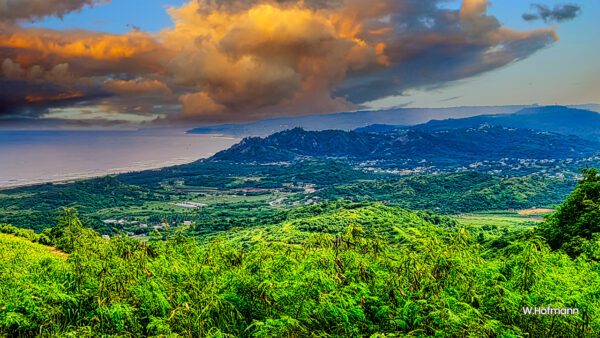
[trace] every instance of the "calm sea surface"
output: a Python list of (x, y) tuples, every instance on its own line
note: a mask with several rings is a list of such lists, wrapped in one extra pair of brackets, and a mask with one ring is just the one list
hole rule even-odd
[(159, 130), (125, 131), (0, 131), (0, 187), (6, 187), (90, 177), (155, 168), (186, 163), (209, 156), (236, 143), (238, 139), (218, 136), (185, 134), (184, 130)]

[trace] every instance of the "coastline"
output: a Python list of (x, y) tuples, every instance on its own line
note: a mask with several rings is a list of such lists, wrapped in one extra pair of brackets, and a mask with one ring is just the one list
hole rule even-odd
[(117, 168), (65, 174), (55, 178), (43, 178), (1, 181), (0, 182), (0, 191), (47, 184), (64, 184), (91, 179), (114, 175), (153, 170), (159, 170), (164, 168), (192, 163), (196, 161), (208, 158), (214, 154), (207, 155), (209, 156), (197, 158), (187, 158), (180, 161), (175, 160), (158, 164), (144, 164), (122, 168)]
[(75, 132), (53, 131), (44, 132), (28, 131), (14, 133), (15, 137), (5, 132), (0, 147), (0, 158), (9, 159), (0, 166), (0, 191), (46, 184), (62, 184), (112, 175), (160, 169), (173, 166), (188, 164), (208, 157), (239, 142), (239, 138), (222, 135), (202, 135), (188, 134), (181, 130), (165, 130), (151, 131), (144, 130), (129, 132)]

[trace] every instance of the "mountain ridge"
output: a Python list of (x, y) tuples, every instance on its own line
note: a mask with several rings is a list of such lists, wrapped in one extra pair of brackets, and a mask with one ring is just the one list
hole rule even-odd
[(458, 116), (463, 117), (479, 115), (484, 112), (496, 114), (508, 114), (530, 106), (526, 105), (517, 105), (513, 106), (485, 106), (463, 107), (433, 108), (398, 108), (378, 110), (367, 110), (351, 112), (343, 112), (328, 114), (315, 114), (291, 117), (280, 117), (245, 123), (235, 124), (221, 124), (190, 129), (187, 133), (196, 134), (218, 134), (236, 136), (266, 136), (281, 131), (298, 127), (308, 130), (321, 130), (336, 129), (348, 131), (373, 124), (400, 125), (414, 125), (424, 123), (436, 118), (442, 118), (448, 116)]
[(412, 127), (413, 129), (430, 130), (428, 131), (472, 127), (483, 124), (488, 124), (494, 126), (501, 126), (515, 128), (522, 128), (553, 132), (566, 135), (575, 135), (583, 138), (597, 141), (600, 140), (600, 114), (589, 110), (571, 108), (563, 106), (548, 106), (542, 107), (525, 108), (512, 114), (504, 114), (482, 115), (471, 117), (457, 119), (433, 120), (426, 123)]
[[(442, 120), (451, 116), (455, 119), (467, 118), (476, 116), (499, 115), (513, 114), (524, 109), (542, 108), (545, 106), (529, 105), (515, 105), (511, 106), (487, 106), (465, 107), (431, 108), (402, 108), (338, 113), (289, 117), (281, 117), (239, 124), (223, 124), (194, 128), (187, 132), (193, 134), (216, 134), (236, 136), (266, 136), (281, 131), (298, 127), (308, 130), (317, 130), (338, 129), (347, 131), (365, 127), (375, 124), (383, 125), (404, 126), (414, 126), (427, 123), (434, 120)], [(600, 113), (600, 105), (578, 105), (566, 107), (588, 110), (593, 113)]]
[(579, 158), (593, 155), (600, 150), (600, 143), (583, 139), (576, 136), (563, 135), (556, 133), (486, 125), (481, 125), (475, 128), (466, 128), (436, 131), (412, 129), (378, 133), (376, 132), (364, 133), (353, 131), (327, 130), (323, 131), (307, 131), (301, 128), (296, 128), (276, 133), (267, 137), (250, 137), (231, 147), (214, 155), (209, 159), (213, 161), (254, 162), (276, 162), (291, 161), (305, 157), (325, 158), (330, 157), (339, 157), (362, 161), (375, 160), (394, 160), (409, 159), (415, 161), (426, 161), (442, 163), (449, 162), (479, 160), (498, 160), (504, 158), (553, 159)]

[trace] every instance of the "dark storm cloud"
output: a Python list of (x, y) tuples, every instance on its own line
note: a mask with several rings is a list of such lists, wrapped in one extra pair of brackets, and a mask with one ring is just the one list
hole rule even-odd
[(484, 0), (463, 0), (460, 10), (446, 9), (442, 0), (404, 0), (368, 2), (360, 0), (341, 0), (324, 3), (321, 7), (311, 2), (285, 1), (245, 1), (239, 2), (203, 1), (171, 11), (177, 22), (175, 29), (165, 35), (164, 40), (182, 51), (170, 64), (170, 70), (179, 84), (198, 87), (196, 91), (180, 96), (185, 118), (212, 122), (250, 120), (280, 114), (318, 113), (351, 109), (366, 101), (399, 94), (416, 87), (433, 87), (493, 70), (525, 58), (556, 41), (557, 37), (553, 29), (514, 31), (502, 26), (496, 18), (487, 14), (488, 2)]
[(554, 29), (516, 31), (502, 26), (496, 18), (487, 14), (488, 0), (463, 0), (460, 9), (447, 9), (445, 0), (384, 0), (372, 2), (361, 0), (245, 0), (241, 1), (195, 0), (177, 8), (169, 8), (173, 26), (153, 35), (134, 30), (122, 35), (85, 31), (58, 31), (47, 29), (21, 27), (6, 20), (63, 14), (96, 1), (53, 0), (48, 2), (26, 0), (31, 4), (42, 4), (28, 12), (4, 12), (5, 22), (0, 21), (0, 117), (45, 116), (50, 108), (96, 106), (113, 113), (167, 115), (166, 121), (189, 119), (205, 122), (244, 121), (279, 115), (295, 115), (349, 110), (364, 102), (404, 93), (413, 88), (433, 88), (490, 71), (524, 59), (558, 39)]
[(86, 6), (92, 6), (99, 3), (111, 1), (109, 0), (0, 0), (0, 20), (33, 20), (48, 16), (59, 16), (61, 17), (67, 13), (79, 10)]
[(343, 4), (344, 0), (305, 0), (301, 1), (297, 0), (238, 0), (234, 1), (228, 0), (192, 0), (199, 4), (199, 12), (209, 13), (217, 11), (238, 12), (246, 11), (257, 5), (262, 5), (266, 4), (278, 6), (296, 6), (301, 2), (304, 7), (312, 9), (319, 9), (330, 8), (341, 5)]
[(540, 4), (532, 4), (531, 6), (535, 13), (526, 13), (522, 16), (524, 20), (529, 21), (543, 20), (545, 22), (562, 22), (572, 20), (578, 16), (581, 12), (581, 6), (574, 4), (561, 4), (557, 5), (552, 8), (546, 5)]
[[(121, 77), (132, 78), (151, 76), (159, 74), (163, 68), (162, 56), (164, 51), (160, 45), (153, 37), (141, 32), (133, 32), (123, 35), (115, 35), (85, 31), (60, 31), (36, 28), (24, 28), (0, 22), (0, 99), (3, 103), (0, 107), (0, 117), (12, 116), (16, 114), (44, 116), (50, 107), (68, 106), (81, 101), (94, 103), (100, 99), (120, 94), (118, 89), (125, 87), (117, 81), (105, 89), (106, 84)], [(143, 81), (137, 88), (129, 88), (130, 92), (140, 91), (144, 89)], [(124, 97), (128, 94), (124, 88)]]
[(79, 88), (71, 87), (67, 88), (59, 85), (47, 83), (34, 83), (15, 80), (8, 80), (6, 81), (0, 81), (0, 121), (17, 118), (38, 118), (48, 113), (49, 109), (58, 107), (75, 105), (84, 102), (96, 101), (109, 96), (106, 92), (93, 88)]
[(495, 17), (486, 15), (487, 1), (463, 1), (462, 7), (459, 11), (435, 9), (434, 1), (424, 1), (410, 12), (398, 12), (391, 19), (395, 32), (387, 43), (386, 51), (392, 65), (370, 74), (359, 74), (352, 76), (338, 89), (337, 94), (350, 98), (352, 102), (359, 103), (393, 95), (398, 95), (411, 88), (437, 88), (450, 82), (478, 75), (526, 58), (557, 40), (557, 36), (554, 31), (545, 29), (525, 32), (519, 32), (504, 28)]

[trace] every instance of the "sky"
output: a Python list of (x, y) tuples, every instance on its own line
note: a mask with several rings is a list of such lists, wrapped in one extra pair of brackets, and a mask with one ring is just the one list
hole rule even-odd
[(273, 117), (397, 107), (442, 107), (529, 104), (579, 104), (600, 103), (599, 32), (600, 1), (508, 0), (387, 0), (375, 1), (349, 0), (147, 0), (0, 0), (0, 126), (69, 126), (92, 127), (195, 125), (250, 121)]

